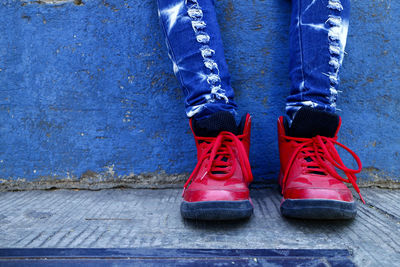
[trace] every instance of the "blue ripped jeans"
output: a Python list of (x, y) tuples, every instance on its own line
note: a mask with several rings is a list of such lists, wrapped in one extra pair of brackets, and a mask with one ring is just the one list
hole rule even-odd
[[(187, 116), (199, 119), (205, 118), (214, 112), (223, 111), (229, 111), (236, 115), (237, 106), (234, 101), (234, 92), (230, 83), (230, 77), (224, 55), (221, 37), (214, 6), (214, 0), (158, 0), (159, 14), (162, 27), (165, 34), (169, 55), (173, 63), (173, 70), (179, 81), (185, 96), (185, 108)], [(296, 111), (303, 106), (307, 106), (334, 113), (336, 109), (337, 86), (339, 81), (338, 72), (343, 60), (350, 14), (350, 0), (292, 0), (292, 12), (290, 30), (290, 66), (291, 88), (286, 104), (286, 112), (291, 119)]]

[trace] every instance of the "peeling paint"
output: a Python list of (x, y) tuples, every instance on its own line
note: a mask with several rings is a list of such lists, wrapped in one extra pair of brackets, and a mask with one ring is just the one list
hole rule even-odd
[(18, 179), (14, 180), (0, 179), (0, 191), (12, 191), (35, 190), (64, 189), (77, 189), (96, 190), (116, 188), (158, 189), (167, 188), (178, 188), (182, 187), (190, 173), (178, 174), (167, 174), (163, 171), (154, 173), (147, 173), (123, 175), (116, 175), (111, 166), (109, 169), (101, 173), (97, 173), (93, 171), (87, 171), (80, 177), (71, 176), (71, 177), (63, 179), (54, 179), (54, 177), (45, 177), (32, 181), (27, 182), (26, 179)]
[(25, 3), (22, 4), (42, 4), (55, 5), (59, 5), (67, 3), (72, 3), (79, 6), (84, 4), (82, 0), (20, 0)]

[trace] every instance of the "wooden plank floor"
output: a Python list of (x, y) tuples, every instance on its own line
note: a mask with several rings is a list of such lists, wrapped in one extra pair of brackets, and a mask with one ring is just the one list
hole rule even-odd
[(244, 249), (350, 249), (353, 253), (353, 261), (360, 266), (391, 266), (400, 260), (400, 190), (378, 189), (362, 189), (367, 205), (359, 202), (358, 215), (353, 221), (317, 221), (295, 220), (283, 218), (279, 212), (280, 195), (276, 189), (252, 189), (252, 196), (255, 208), (254, 214), (250, 220), (234, 222), (204, 222), (183, 220), (180, 216), (179, 209), (181, 189), (150, 190), (140, 189), (119, 189), (95, 191), (82, 191), (66, 190), (5, 192), (0, 192), (0, 248), (6, 248), (183, 248)]

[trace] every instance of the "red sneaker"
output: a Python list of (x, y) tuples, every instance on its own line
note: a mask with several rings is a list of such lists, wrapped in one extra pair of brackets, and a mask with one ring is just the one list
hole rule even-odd
[(181, 205), (181, 213), (183, 217), (188, 219), (211, 220), (229, 220), (247, 218), (251, 216), (253, 211), (253, 206), (249, 194), (249, 184), (253, 179), (249, 162), (250, 132), (251, 123), (249, 114), (243, 117), (242, 121), (238, 127), (232, 114), (228, 112), (219, 112), (206, 119), (198, 121), (190, 120), (190, 125), (196, 142), (198, 162), (194, 170), (184, 186), (183, 197), (183, 201)]
[[(283, 215), (289, 217), (311, 219), (350, 219), (355, 217), (357, 210), (355, 201), (351, 192), (344, 183), (350, 183), (360, 196), (361, 200), (365, 203), (356, 182), (355, 174), (360, 172), (362, 167), (359, 157), (350, 149), (336, 141), (342, 118), (335, 114), (315, 110), (304, 106), (297, 113), (290, 127), (284, 118), (280, 117), (278, 121), (278, 133), (281, 168), (279, 180), (283, 196), (280, 208)], [(350, 153), (359, 165), (357, 170), (346, 168), (334, 146), (338, 145)], [(348, 179), (343, 178), (336, 172), (335, 167), (343, 171)]]

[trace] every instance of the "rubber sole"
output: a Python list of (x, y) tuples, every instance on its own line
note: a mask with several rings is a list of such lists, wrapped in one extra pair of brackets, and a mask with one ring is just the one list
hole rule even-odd
[(192, 202), (183, 201), (180, 208), (182, 217), (187, 219), (200, 220), (236, 220), (248, 218), (252, 215), (253, 211), (253, 207), (252, 203), (248, 200), (244, 200), (242, 201), (214, 201)]
[(293, 218), (310, 219), (333, 220), (345, 220), (352, 219), (356, 216), (357, 210), (357, 206), (355, 202), (348, 202), (333, 200), (307, 199), (285, 199), (281, 204), (280, 208), (282, 216)]

